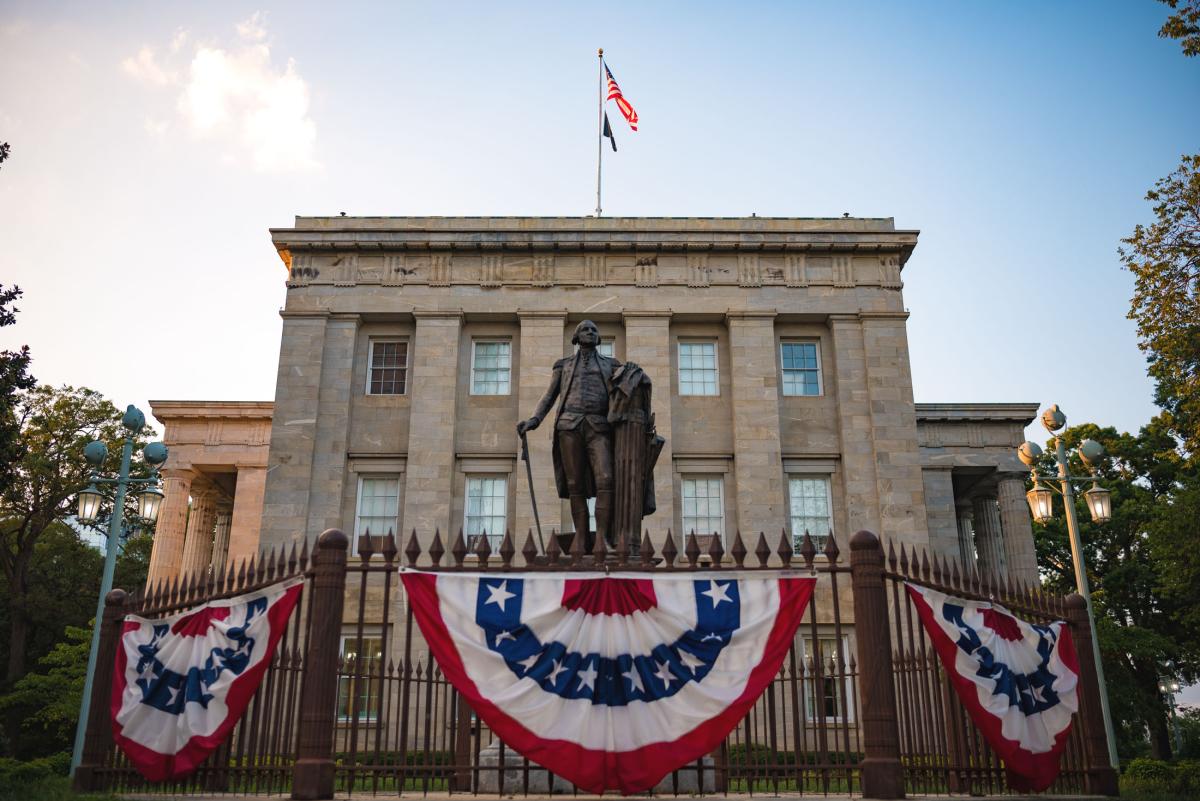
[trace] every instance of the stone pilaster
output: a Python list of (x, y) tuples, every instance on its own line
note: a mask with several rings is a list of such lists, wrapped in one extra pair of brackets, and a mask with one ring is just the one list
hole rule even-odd
[[(566, 311), (547, 311), (519, 310), (520, 327), (519, 390), (519, 418), (523, 420), (529, 417), (549, 385), (554, 363), (564, 356), (563, 335), (566, 318)], [(552, 457), (552, 444), (554, 413), (552, 409), (547, 418), (537, 430), (527, 435), (534, 487), (544, 538), (548, 538), (552, 530), (562, 530), (562, 504), (557, 496)], [(514, 536), (519, 546), (524, 543), (526, 533), (535, 528), (526, 469), (521, 462), (519, 452), (516, 467), (516, 506), (513, 517), (515, 524)]]
[(906, 328), (907, 312), (865, 315), (862, 324), (868, 378), (867, 385), (869, 400), (881, 529), (886, 536), (916, 544), (928, 541), (927, 523)]
[(402, 528), (405, 533), (415, 528), (424, 546), (428, 545), (436, 528), (442, 530), (443, 540), (459, 527), (452, 524), (450, 514), (454, 481), (455, 454), (454, 450), (461, 311), (417, 311), (412, 357), (412, 381), (414, 388), (410, 418)]
[(867, 360), (862, 322), (855, 315), (831, 315), (829, 319), (835, 355), (835, 365), (838, 423), (841, 442), (841, 457), (844, 468), (845, 503), (850, 532), (866, 529), (886, 538), (892, 534), (881, 530), (875, 452), (872, 429), (871, 402), (867, 384)]
[(951, 467), (924, 467), (922, 471), (926, 509), (927, 526), (931, 552), (942, 557), (956, 559), (960, 558), (959, 534), (954, 507), (954, 492)]
[(191, 485), (195, 474), (191, 469), (169, 468), (161, 471), (164, 495), (155, 529), (147, 583), (171, 579), (179, 574), (183, 558)]
[(730, 360), (734, 453), (734, 493), (737, 500), (738, 524), (747, 542), (752, 541), (763, 531), (774, 548), (787, 517), (779, 426), (779, 398), (777, 361), (775, 355), (774, 312), (731, 312), (726, 317), (730, 338)]
[(972, 518), (979, 569), (989, 581), (1005, 574), (1004, 553), (999, 509), (994, 496), (980, 495), (974, 498), (972, 504)]
[(218, 572), (226, 563), (228, 557), (232, 511), (232, 506), (227, 500), (218, 503), (215, 515), (215, 525), (213, 539), (212, 553), (210, 562), (214, 570)]
[(218, 493), (213, 486), (199, 486), (199, 482), (193, 482), (191, 507), (188, 517), (187, 531), (184, 546), (181, 575), (188, 578), (208, 568), (211, 563), (213, 542), (213, 533)]
[[(268, 474), (267, 468), (239, 466), (237, 474), (236, 487), (230, 523), (229, 547), (227, 556), (228, 564), (235, 565), (257, 554), (260, 548), (260, 520)], [(279, 543), (272, 543), (269, 547), (273, 547)]]
[(286, 311), (282, 312), (283, 324), (270, 442), (267, 479), (261, 521), (260, 543), (265, 547), (296, 541), (307, 536), (309, 492), (317, 427), (325, 337), (329, 315), (327, 311)]
[(329, 317), (324, 338), (317, 416), (305, 534), (314, 538), (329, 528), (346, 528), (351, 524), (342, 518), (343, 489), (346, 476), (346, 464), (351, 408), (351, 393), (364, 393), (364, 377), (354, 372), (354, 358), (359, 319), (357, 315), (335, 315)]
[(658, 433), (667, 440), (655, 468), (655, 494), (657, 509), (655, 514), (643, 520), (643, 528), (649, 532), (656, 543), (661, 543), (668, 528), (673, 528), (675, 506), (672, 451), (673, 445), (672, 418), (672, 381), (671, 352), (672, 346), (670, 330), (671, 311), (626, 311), (623, 316), (625, 327), (625, 358), (641, 366), (652, 381), (652, 404)]
[(1036, 583), (1038, 579), (1037, 563), (1029, 509), (1025, 496), (1025, 478), (1017, 474), (1002, 474), (998, 482), (998, 501), (1005, 557), (1009, 575), (1026, 583)]

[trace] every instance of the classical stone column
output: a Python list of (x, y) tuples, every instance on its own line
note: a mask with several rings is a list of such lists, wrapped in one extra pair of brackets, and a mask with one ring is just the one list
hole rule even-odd
[(217, 573), (225, 565), (228, 558), (232, 512), (232, 504), (228, 501), (220, 501), (217, 505), (215, 515), (215, 524), (211, 559), (210, 564)]
[(974, 498), (972, 504), (972, 520), (979, 568), (987, 579), (992, 580), (1005, 574), (1003, 542), (999, 511), (995, 496), (978, 495)]
[(958, 537), (958, 556), (961, 570), (977, 567), (976, 551), (974, 545), (974, 531), (972, 523), (972, 512), (971, 503), (959, 501), (956, 505), (956, 518)]
[[(564, 356), (563, 335), (567, 312), (560, 310), (517, 310), (520, 321), (520, 350), (518, 383), (519, 401), (518, 418), (523, 420), (529, 417), (549, 385), (554, 363)], [(527, 439), (539, 512), (544, 538), (548, 538), (553, 530), (562, 531), (562, 504), (557, 494), (552, 457), (552, 438), (554, 414), (553, 409), (538, 430), (527, 433)], [(516, 506), (514, 513), (516, 543), (519, 549), (524, 542), (527, 532), (535, 528), (526, 469), (519, 461), (520, 443), (517, 439), (518, 461), (516, 468)]]
[(1004, 549), (1009, 575), (1026, 583), (1036, 583), (1038, 578), (1036, 556), (1029, 509), (1025, 496), (1025, 485), (1024, 476), (1017, 474), (1002, 474), (998, 483), (998, 499)]
[(924, 466), (922, 473), (926, 503), (926, 515), (930, 546), (932, 553), (943, 557), (957, 559), (961, 557), (961, 551), (954, 507), (954, 493), (952, 467), (940, 466)]
[[(671, 362), (670, 311), (626, 311), (623, 316), (625, 327), (625, 358), (641, 366), (652, 381), (652, 406), (656, 421), (657, 432), (667, 440), (658, 460), (654, 472), (657, 511), (654, 515), (643, 520), (643, 529), (649, 531), (657, 546), (664, 540), (667, 528), (674, 528), (674, 508), (672, 408), (671, 404), (673, 380)], [(682, 545), (677, 536), (676, 543), (682, 549)]]
[(185, 538), (181, 574), (188, 578), (211, 565), (216, 506), (219, 492), (212, 486), (200, 486), (200, 482), (196, 480), (193, 484), (192, 495), (192, 504), (188, 517), (187, 533)]
[(161, 471), (164, 495), (155, 529), (147, 582), (152, 583), (173, 578), (178, 575), (182, 563), (188, 515), (189, 499), (194, 472), (186, 468), (169, 468)]
[(261, 541), (264, 546), (293, 542), (306, 535), (309, 496), (316, 436), (325, 336), (330, 313), (325, 310), (286, 310), (281, 313), (283, 324), (272, 421), (268, 462), (269, 471), (261, 517)]
[(227, 564), (236, 566), (242, 561), (250, 558), (259, 552), (260, 540), (259, 529), (264, 507), (264, 494), (267, 482), (268, 469), (264, 467), (252, 467), (238, 466), (236, 486), (231, 515)]
[(928, 542), (927, 523), (906, 327), (907, 311), (861, 314), (867, 373), (867, 387), (870, 404), (872, 446), (874, 450), (881, 532), (887, 537), (915, 543)]
[(730, 365), (734, 450), (734, 482), (739, 526), (747, 542), (752, 542), (760, 532), (766, 533), (773, 548), (777, 546), (779, 533), (785, 527), (788, 514), (783, 479), (781, 446), (779, 432), (779, 395), (774, 324), (775, 312), (731, 312), (726, 317), (730, 338)]
[[(307, 524), (301, 536), (314, 538), (322, 531), (343, 526), (342, 513), (343, 490), (345, 482), (352, 395), (365, 393), (365, 376), (354, 372), (354, 360), (359, 316), (351, 314), (332, 314), (327, 322), (323, 345), (320, 386), (308, 503)], [(263, 543), (271, 547), (276, 543)]]
[(444, 541), (458, 531), (458, 525), (452, 525), (450, 514), (454, 481), (455, 454), (454, 450), (459, 349), (462, 312), (458, 310), (415, 310), (416, 321), (412, 358), (412, 394), (402, 531), (416, 530), (423, 546), (428, 547), (435, 529), (441, 529)]
[(885, 538), (892, 533), (881, 529), (881, 523), (872, 428), (871, 405), (867, 385), (867, 361), (862, 323), (856, 315), (830, 315), (829, 320), (835, 355), (835, 386), (848, 525), (849, 531), (866, 530), (881, 532)]

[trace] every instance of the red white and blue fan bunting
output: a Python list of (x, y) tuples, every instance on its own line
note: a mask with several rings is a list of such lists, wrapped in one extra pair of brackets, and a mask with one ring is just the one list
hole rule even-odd
[(132, 615), (126, 617), (115, 660), (111, 705), (114, 739), (142, 775), (152, 781), (180, 778), (194, 770), (231, 732), (258, 687), (302, 591), (304, 577), (299, 577), (237, 597), (212, 601), (171, 617), (152, 620)]
[(712, 751), (738, 723), (780, 669), (814, 587), (815, 579), (746, 572), (728, 572), (648, 577), (644, 574), (438, 573), (402, 569), (402, 578), (420, 628), (444, 674), (482, 719), (513, 749), (589, 792), (617, 789), (626, 794), (647, 790), (672, 771)]
[(1059, 775), (1061, 755), (1070, 732), (1073, 714), (1078, 708), (1077, 688), (1079, 667), (1068, 623), (1060, 621), (1041, 626), (1018, 619), (1000, 605), (961, 599), (912, 584), (905, 585), (960, 700), (997, 755), (1004, 759), (1011, 788), (1022, 792), (1046, 790)]

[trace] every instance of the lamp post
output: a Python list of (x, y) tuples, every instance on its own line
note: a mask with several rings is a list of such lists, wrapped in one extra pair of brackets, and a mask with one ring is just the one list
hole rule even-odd
[[(1077, 590), (1085, 600), (1088, 619), (1092, 634), (1093, 657), (1101, 690), (1100, 697), (1111, 766), (1115, 769), (1119, 764), (1105, 678), (1098, 643), (1089, 584), (1087, 577), (1075, 507), (1075, 482), (1092, 482), (1092, 488), (1083, 493), (1094, 523), (1102, 524), (1111, 520), (1111, 493), (1098, 485), (1095, 469), (1104, 453), (1103, 445), (1087, 438), (1079, 444), (1078, 453), (1092, 475), (1082, 477), (1069, 475), (1067, 450), (1061, 434), (1065, 430), (1066, 416), (1055, 403), (1042, 413), (1041, 422), (1055, 440), (1054, 458), (1057, 464), (1058, 490), (1063, 497)], [(1052, 485), (1043, 483), (1036, 466), (1037, 459), (1042, 455), (1042, 449), (1035, 442), (1025, 441), (1018, 449), (1018, 456), (1031, 470), (1035, 486), (1026, 495), (1034, 520), (1042, 524), (1053, 518)]]
[(1175, 755), (1177, 759), (1182, 748), (1182, 736), (1178, 725), (1175, 696), (1181, 688), (1176, 680), (1163, 678), (1159, 684), (1159, 690), (1166, 698), (1168, 706)]
[[(148, 443), (143, 450), (143, 457), (152, 470), (148, 478), (131, 478), (129, 474), (133, 450), (133, 438), (145, 427), (145, 415), (131, 404), (121, 420), (126, 433), (117, 477), (105, 478), (94, 472), (88, 487), (79, 493), (77, 519), (85, 525), (94, 525), (101, 521), (101, 505), (106, 496), (97, 485), (115, 487), (108, 523), (104, 568), (91, 641), (86, 675), (71, 763), (72, 775), (80, 763), (88, 719), (106, 596), (112, 587), (118, 548), (125, 532), (124, 511), (126, 491), (130, 485), (146, 485), (137, 495), (138, 517), (147, 524), (154, 524), (164, 494), (157, 488), (158, 478), (157, 468), (167, 459), (167, 448), (160, 442)], [(84, 447), (84, 459), (97, 471), (107, 457), (108, 449), (103, 442), (96, 440)]]

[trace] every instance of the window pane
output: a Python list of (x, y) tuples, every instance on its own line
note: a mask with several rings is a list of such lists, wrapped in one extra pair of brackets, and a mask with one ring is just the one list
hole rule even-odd
[(724, 523), (722, 494), (722, 478), (690, 477), (681, 479), (681, 499), (683, 528), (685, 536), (694, 530), (699, 535), (717, 534), (724, 538)]
[(703, 395), (714, 396), (719, 394), (718, 372), (715, 342), (680, 342), (679, 347), (679, 383), (681, 395)]
[(370, 367), (367, 392), (371, 394), (404, 394), (406, 385), (407, 371), (407, 343), (398, 341), (372, 341), (370, 347)]
[(829, 497), (829, 479), (825, 477), (790, 477), (788, 483), (791, 526), (795, 549), (802, 545), (804, 533), (810, 534), (817, 549), (821, 550), (825, 544), (825, 538), (830, 534), (832, 525)]
[(820, 373), (817, 346), (816, 342), (782, 342), (781, 347), (782, 386), (784, 396), (815, 396), (820, 394)]
[(343, 661), (338, 680), (338, 696), (337, 707), (339, 718), (349, 719), (356, 714), (359, 720), (373, 719), (377, 716), (380, 704), (380, 687), (379, 674), (383, 656), (383, 638), (377, 634), (363, 636), (360, 650), (358, 637), (354, 634), (341, 636), (341, 654)]
[(369, 531), (372, 536), (383, 536), (390, 532), (395, 533), (398, 526), (399, 477), (361, 477), (356, 517), (354, 551), (357, 552), (357, 539)]
[(597, 347), (597, 351), (601, 354), (610, 357), (615, 357), (614, 348), (614, 340), (610, 339), (602, 339)]
[(507, 524), (507, 477), (480, 477), (467, 478), (467, 494), (464, 527), (467, 538), (479, 536), (486, 532), (493, 548), (498, 548), (503, 539)]
[(511, 342), (475, 342), (473, 348), (472, 381), (471, 393), (477, 395), (507, 395), (510, 391), (510, 364)]

